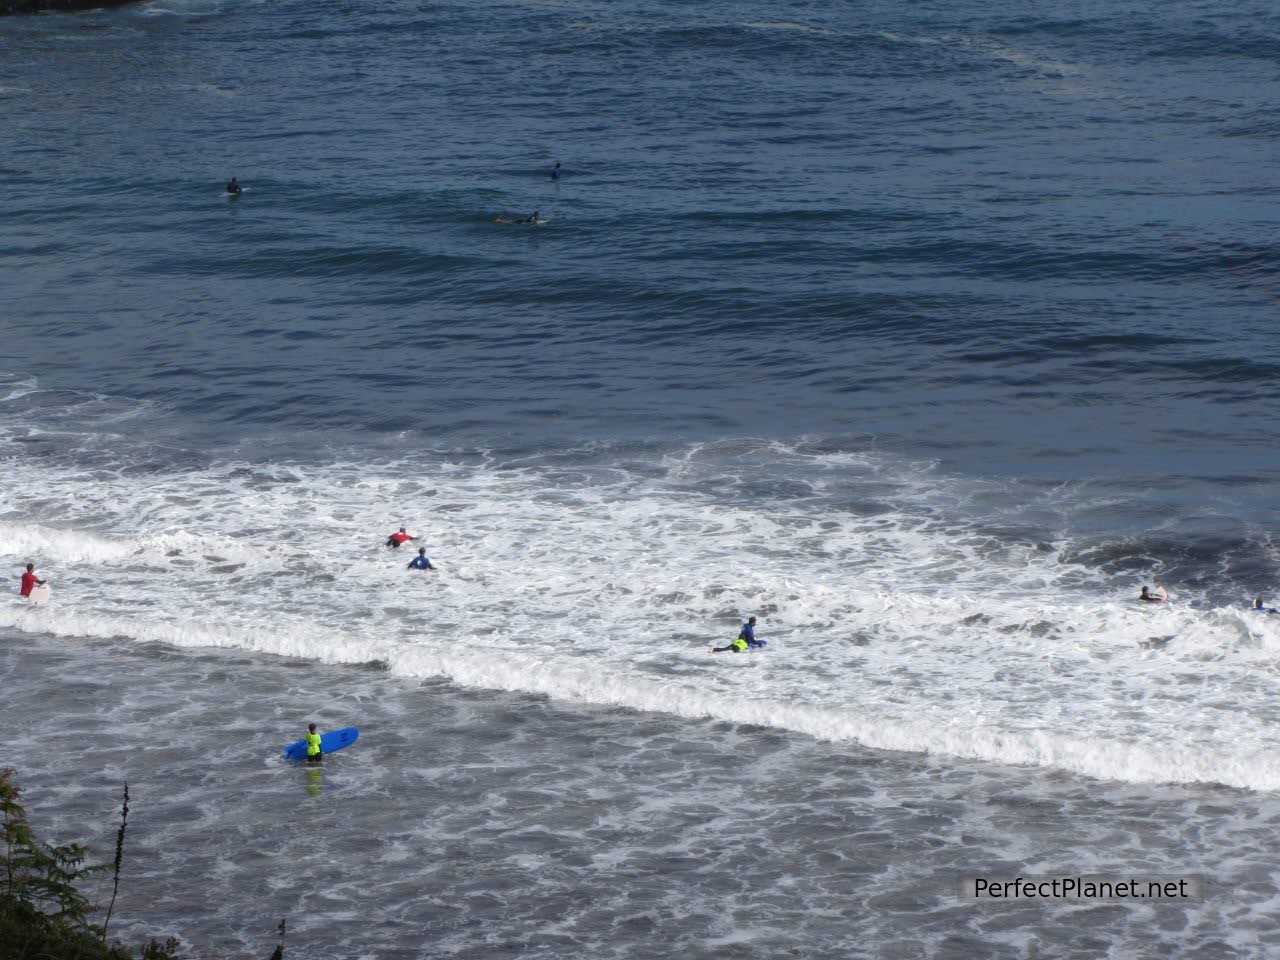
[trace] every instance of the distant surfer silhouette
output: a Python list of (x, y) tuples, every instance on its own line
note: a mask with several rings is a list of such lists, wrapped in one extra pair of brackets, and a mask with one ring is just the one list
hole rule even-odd
[(226, 191), (229, 195), (238, 196), (242, 192), (242, 188), (237, 179), (234, 175), (230, 182), (227, 184)]
[(1168, 592), (1163, 586), (1157, 587), (1161, 592), (1160, 596), (1152, 592), (1147, 586), (1142, 586), (1139, 598), (1142, 601), (1152, 603), (1163, 603), (1168, 601)]
[(497, 224), (509, 225), (520, 224), (538, 224), (542, 222), (539, 211), (535, 210), (530, 217), (521, 219), (517, 218), (496, 217), (493, 222)]
[(1255, 599), (1252, 609), (1257, 612), (1269, 614), (1275, 614), (1280, 612), (1277, 608), (1269, 607), (1264, 606), (1263, 600), (1260, 597)]
[(557, 181), (560, 176), (561, 166), (560, 162), (556, 162), (549, 172), (550, 178), (553, 181)]

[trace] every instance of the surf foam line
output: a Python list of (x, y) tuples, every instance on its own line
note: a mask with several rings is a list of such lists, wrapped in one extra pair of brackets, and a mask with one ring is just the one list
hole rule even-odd
[(45, 564), (67, 565), (135, 560), (140, 562), (167, 563), (176, 555), (210, 560), (205, 554), (216, 554), (216, 563), (257, 561), (271, 558), (283, 549), (272, 542), (262, 546), (209, 532), (194, 533), (183, 530), (159, 531), (121, 539), (79, 529), (61, 529), (35, 524), (22, 524), (0, 521), (0, 558), (11, 557), (15, 560), (40, 557)]
[(16, 604), (0, 611), (0, 628), (65, 637), (118, 637), (185, 648), (229, 648), (336, 664), (387, 662), (390, 674), (408, 678), (444, 678), (462, 687), (545, 695), (557, 701), (623, 708), (682, 717), (772, 727), (831, 742), (850, 742), (876, 750), (926, 754), (1001, 764), (1054, 768), (1098, 779), (1143, 783), (1212, 783), (1258, 791), (1280, 791), (1280, 763), (1270, 751), (1251, 751), (1228, 757), (1184, 745), (1164, 743), (1143, 744), (1096, 737), (1069, 736), (1057, 732), (1008, 730), (958, 717), (954, 727), (939, 726), (938, 722), (885, 717), (846, 708), (737, 697), (628, 675), (606, 666), (568, 664), (515, 651), (472, 653), (442, 647), (371, 645), (365, 638), (297, 629), (273, 629), (268, 633), (214, 627), (197, 622), (145, 625), (128, 618), (70, 614)]
[(1005, 731), (992, 726), (958, 723), (954, 729), (940, 729), (936, 723), (885, 718), (844, 708), (788, 703), (701, 692), (596, 668), (586, 669), (516, 656), (479, 658), (417, 648), (391, 657), (391, 671), (409, 676), (443, 676), (462, 686), (544, 694), (554, 699), (676, 715), (692, 719), (709, 719), (784, 729), (825, 741), (849, 741), (877, 750), (939, 755), (1004, 764), (1052, 767), (1096, 778), (1140, 783), (1193, 782), (1218, 783), (1261, 791), (1280, 789), (1280, 765), (1269, 753), (1255, 752), (1234, 758), (1212, 757), (1192, 748), (1161, 745), (1154, 751), (1140, 744), (1068, 736), (1046, 732)]

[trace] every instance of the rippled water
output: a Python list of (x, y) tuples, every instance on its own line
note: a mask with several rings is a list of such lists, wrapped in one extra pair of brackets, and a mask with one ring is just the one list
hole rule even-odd
[[(15, 574), (31, 559), (55, 584), (53, 605), (0, 607), (11, 762), (66, 830), (97, 830), (119, 779), (154, 786), (130, 924), (172, 923), (194, 942), (256, 950), (304, 894), (322, 898), (302, 941), (332, 955), (809, 956), (874, 948), (880, 956), (1254, 956), (1266, 951), (1272, 898), (1265, 827), (1276, 814), (1280, 622), (1244, 608), (1277, 584), (1275, 319), (1275, 11), (1267, 5), (1058, 3), (1012, 12), (972, 5), (428, 3), (159, 2), (118, 11), (0, 21), (0, 175), (0, 553)], [(975, 908), (956, 899), (951, 872), (972, 868), (1205, 874), (1220, 893), (1197, 905)], [(316, 787), (273, 760), (309, 717), (365, 731)], [(203, 864), (225, 892), (205, 921), (154, 897), (217, 836), (239, 841)], [(413, 576), (380, 542), (402, 522), (420, 533), (439, 573)], [(771, 646), (752, 657), (707, 656), (752, 613)], [(314, 834), (273, 832), (297, 804), (325, 826)], [(1165, 608), (1135, 604), (1138, 586), (1161, 581), (1175, 594)], [(539, 227), (493, 223), (539, 210)]]
[[(1142, 787), (826, 743), (753, 724), (715, 723), (398, 679), (374, 667), (330, 666), (121, 641), (84, 643), (23, 635), (5, 641), (0, 664), (27, 681), (0, 709), (8, 727), (15, 716), (38, 722), (8, 743), (31, 770), (27, 800), (69, 834), (111, 850), (121, 779), (130, 779), (131, 811), (119, 917), (145, 917), (144, 931), (177, 929), (197, 956), (263, 956), (281, 915), (290, 922), (286, 954), (387, 957), (596, 956), (605, 958), (839, 956), (919, 957), (1264, 956), (1276, 948), (1274, 856), (1267, 840), (1280, 816), (1274, 794), (1192, 786)], [(1189, 903), (968, 902), (955, 894), (962, 877), (1031, 874), (1205, 875), (1206, 899)], [(359, 715), (360, 742), (313, 770), (281, 761), (272, 735), (304, 714), (335, 724)]]

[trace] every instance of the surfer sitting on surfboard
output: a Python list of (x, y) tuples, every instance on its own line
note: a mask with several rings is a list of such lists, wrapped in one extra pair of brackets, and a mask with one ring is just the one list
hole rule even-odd
[(750, 648), (759, 648), (765, 646), (766, 642), (755, 638), (754, 631), (757, 619), (753, 614), (743, 625), (738, 637), (729, 645), (718, 648), (710, 648), (709, 652), (723, 652), (727, 651), (742, 652)]
[(1162, 586), (1156, 588), (1161, 591), (1161, 596), (1151, 592), (1147, 586), (1142, 586), (1139, 599), (1142, 601), (1153, 603), (1166, 603), (1169, 599), (1167, 590)]
[(32, 591), (36, 586), (40, 586), (45, 584), (47, 580), (39, 579), (34, 571), (35, 570), (34, 563), (27, 563), (26, 570), (22, 575), (21, 580), (20, 596), (24, 598), (29, 598)]
[(233, 176), (231, 180), (227, 185), (226, 192), (231, 195), (239, 195), (242, 191), (242, 187), (238, 182), (237, 178)]
[(743, 625), (739, 635), (739, 639), (745, 640), (749, 647), (758, 648), (765, 646), (765, 641), (756, 640), (754, 633), (754, 629), (757, 622), (756, 616), (752, 615), (748, 619)]
[(417, 539), (409, 534), (403, 525), (398, 532), (392, 534), (386, 542), (385, 546), (392, 548), (398, 548), (405, 542)]
[(436, 570), (425, 553), (425, 548), (419, 548), (418, 556), (412, 560), (407, 565), (408, 569), (425, 570)]

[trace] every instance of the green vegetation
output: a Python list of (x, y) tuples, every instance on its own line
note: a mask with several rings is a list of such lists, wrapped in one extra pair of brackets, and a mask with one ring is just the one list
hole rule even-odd
[[(133, 954), (124, 946), (106, 941), (106, 928), (90, 921), (96, 908), (78, 889), (86, 879), (107, 870), (115, 873), (112, 901), (118, 884), (129, 798), (126, 787), (114, 864), (86, 865), (87, 848), (79, 844), (55, 845), (39, 840), (29, 826), (18, 786), (13, 781), (13, 769), (0, 770), (0, 825), (3, 831), (3, 847), (0, 851), (0, 960), (133, 960)], [(138, 951), (143, 960), (174, 960), (177, 941), (171, 938), (163, 944), (153, 940)]]

